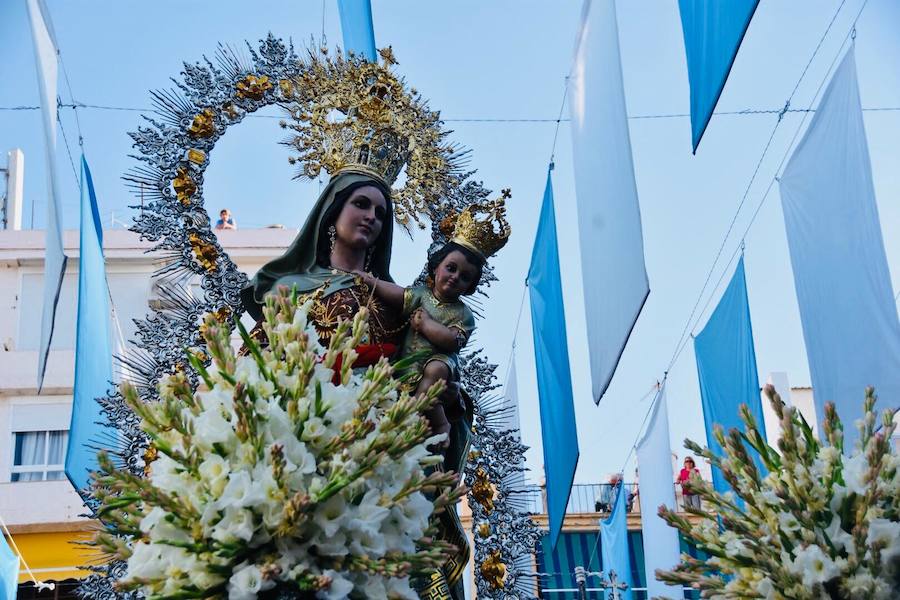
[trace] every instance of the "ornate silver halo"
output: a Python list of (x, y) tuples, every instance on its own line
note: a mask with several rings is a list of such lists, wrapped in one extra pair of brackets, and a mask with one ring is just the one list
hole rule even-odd
[[(296, 54), (292, 46), (270, 35), (255, 48), (247, 43), (247, 58), (220, 44), (213, 60), (184, 65), (182, 81), (175, 81), (176, 89), (151, 92), (156, 115), (144, 117), (147, 124), (131, 134), (137, 152), (133, 157), (141, 163), (122, 177), (143, 203), (130, 229), (155, 244), (151, 250), (163, 263), (152, 276), (161, 298), (146, 318), (137, 321), (136, 336), (123, 356), (116, 357), (125, 377), (133, 382), (145, 402), (158, 399), (156, 384), (160, 377), (178, 370), (187, 373), (195, 387), (198, 380), (187, 358), (186, 350), (209, 362), (200, 332), (201, 316), (211, 312), (223, 321), (244, 312), (239, 293), (248, 280), (219, 245), (203, 203), (204, 175), (212, 149), (228, 128), (262, 107), (286, 103), (292, 90), (279, 82), (300, 81), (308, 64)], [(522, 559), (529, 560), (539, 533), (527, 516), (510, 508), (491, 521), (503, 534), (491, 537), (487, 546), (475, 535), (475, 560), (498, 549), (509, 574), (503, 597), (523, 598), (532, 596), (516, 577)], [(107, 448), (116, 464), (140, 476), (152, 459), (137, 417), (125, 404), (119, 392), (114, 388), (107, 397), (99, 398), (110, 433), (96, 444)], [(513, 437), (492, 429), (482, 416), (475, 420), (473, 447), (481, 449), (481, 459), (467, 463), (465, 477), (468, 482), (479, 468), (487, 468), (489, 478), (505, 491), (503, 458), (522, 450)], [(454, 172), (439, 206), (431, 206), (433, 249), (447, 241), (438, 226), (443, 217), (486, 199), (490, 191), (469, 179), (473, 172)], [(82, 581), (77, 593), (89, 599), (140, 598), (140, 594), (117, 592), (111, 583), (123, 574), (124, 564), (115, 562), (91, 568), (96, 572)], [(486, 392), (492, 387), (494, 366), (476, 352), (466, 357), (464, 385), (477, 403), (476, 414), (485, 414)], [(203, 297), (198, 299), (185, 290), (184, 280), (199, 276)], [(478, 588), (483, 597), (500, 597), (490, 593), (498, 590), (485, 583), (476, 562), (475, 569)], [(89, 489), (79, 491), (92, 512), (97, 505)], [(486, 268), (481, 283), (482, 290), (495, 279), (490, 268)]]

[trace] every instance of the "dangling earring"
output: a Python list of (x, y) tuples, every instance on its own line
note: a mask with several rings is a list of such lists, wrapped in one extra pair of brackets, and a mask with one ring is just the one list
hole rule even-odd
[(364, 271), (369, 272), (372, 259), (374, 252), (374, 248), (369, 248), (366, 252), (366, 256), (364, 268)]
[(331, 225), (328, 229), (328, 234), (330, 242), (330, 252), (333, 252), (335, 246), (336, 240), (336, 229), (335, 225)]

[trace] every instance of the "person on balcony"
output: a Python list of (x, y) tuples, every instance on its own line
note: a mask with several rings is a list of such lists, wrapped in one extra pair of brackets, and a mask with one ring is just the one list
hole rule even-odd
[(687, 456), (684, 460), (683, 467), (679, 473), (676, 483), (681, 485), (683, 497), (683, 505), (686, 509), (689, 507), (700, 509), (701, 505), (700, 500), (700, 496), (695, 494), (690, 493), (689, 480), (694, 477), (700, 477), (699, 470), (696, 468), (694, 460), (691, 456)]

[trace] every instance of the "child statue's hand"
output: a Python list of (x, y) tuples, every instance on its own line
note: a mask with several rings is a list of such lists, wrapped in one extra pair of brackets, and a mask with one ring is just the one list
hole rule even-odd
[(424, 327), (433, 320), (427, 312), (421, 308), (418, 308), (413, 314), (411, 318), (411, 325), (414, 330), (420, 333)]

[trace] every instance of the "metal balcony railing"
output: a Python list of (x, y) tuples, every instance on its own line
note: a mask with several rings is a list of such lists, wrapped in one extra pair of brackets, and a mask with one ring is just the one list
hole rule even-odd
[[(566, 514), (588, 514), (593, 513), (608, 514), (616, 497), (611, 484), (604, 483), (600, 484), (574, 484), (566, 510)], [(535, 485), (527, 488), (521, 492), (517, 493), (515, 501), (520, 509), (533, 514), (546, 514), (546, 499), (544, 487)], [(621, 492), (626, 494), (626, 505), (628, 513), (640, 514), (640, 502), (639, 485), (635, 483), (624, 483)], [(677, 505), (681, 510), (683, 506), (683, 499), (680, 485), (674, 484)]]

